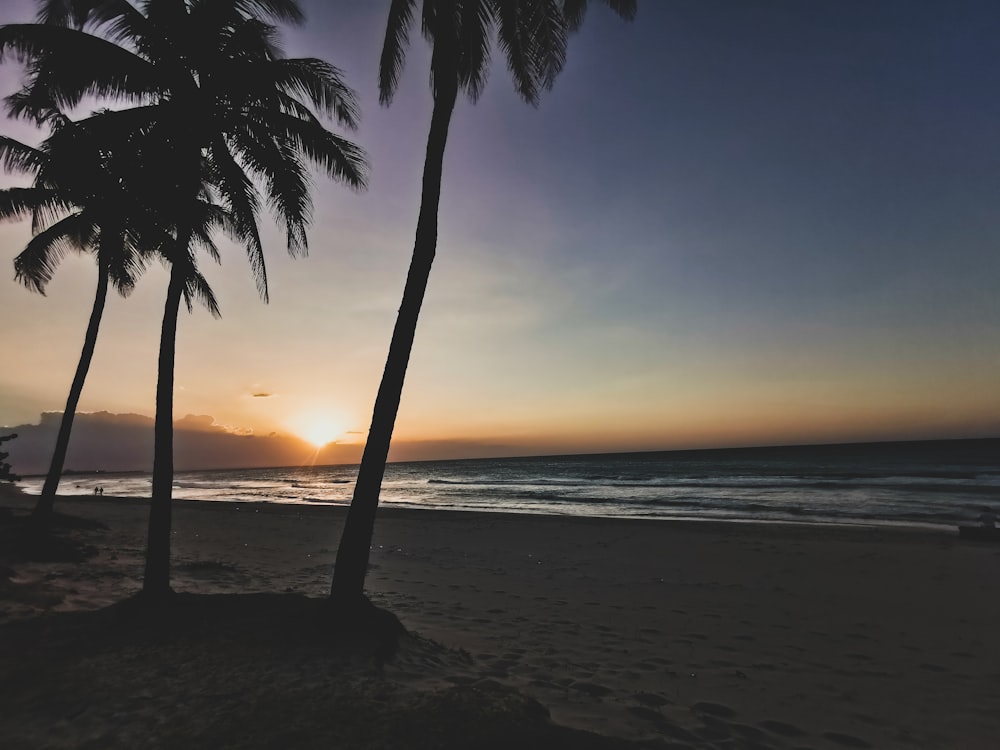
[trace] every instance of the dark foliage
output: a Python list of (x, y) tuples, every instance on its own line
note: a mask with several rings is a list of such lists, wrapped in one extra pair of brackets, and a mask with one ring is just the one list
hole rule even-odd
[[(10, 454), (6, 452), (0, 451), (0, 481), (16, 481), (20, 478), (11, 471), (11, 465), (6, 460)], [(17, 433), (4, 436), (0, 436), (0, 444), (11, 440), (17, 438)]]

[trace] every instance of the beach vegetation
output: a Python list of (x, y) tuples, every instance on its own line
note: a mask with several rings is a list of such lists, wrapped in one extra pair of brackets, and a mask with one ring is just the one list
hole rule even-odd
[[(5, 461), (9, 456), (8, 452), (0, 450), (0, 481), (11, 482), (16, 481), (20, 478), (12, 472), (11, 464)], [(17, 432), (16, 433), (0, 436), (0, 444), (18, 438)]]
[[(536, 107), (543, 91), (550, 89), (565, 63), (568, 33), (580, 26), (588, 3), (580, 0), (392, 0), (379, 66), (379, 92), (381, 104), (390, 105), (402, 74), (409, 37), (418, 16), (421, 33), (431, 46), (430, 76), (433, 105), (422, 178), (421, 200), (411, 261), (373, 411), (373, 415), (351, 503), (338, 550), (330, 595), (339, 609), (363, 608), (364, 586), (380, 490), (417, 324), (437, 246), (438, 218), (445, 150), (453, 111), (459, 94), (464, 92), (474, 104), (483, 92), (491, 65), (491, 52), (494, 42), (501, 51), (518, 95), (527, 103)], [(622, 18), (631, 19), (636, 13), (636, 0), (606, 0), (606, 4)]]
[(195, 251), (209, 238), (201, 232), (208, 203), (221, 206), (217, 225), (245, 249), (260, 296), (268, 299), (266, 270), (258, 220), (265, 203), (285, 227), (287, 251), (296, 256), (307, 251), (306, 229), (311, 218), (310, 166), (357, 190), (366, 187), (366, 158), (361, 148), (326, 128), (323, 117), (351, 130), (357, 127), (359, 115), (355, 96), (336, 67), (316, 58), (285, 58), (278, 45), (277, 23), (300, 23), (304, 16), (295, 0), (145, 1), (139, 8), (123, 0), (44, 0), (36, 24), (7, 25), (0, 30), (0, 51), (13, 51), (28, 62), (28, 81), (20, 95), (22, 102), (49, 102), (70, 110), (92, 96), (130, 106), (106, 116), (132, 125), (138, 164), (158, 181), (151, 197), (159, 213), (171, 216), (171, 240), (159, 249), (171, 267), (159, 344), (151, 509), (143, 593), (157, 598), (168, 593), (173, 472), (173, 397), (178, 307), (195, 272)]

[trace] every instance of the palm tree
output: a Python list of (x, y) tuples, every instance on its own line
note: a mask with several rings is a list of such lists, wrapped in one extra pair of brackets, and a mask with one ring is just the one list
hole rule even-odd
[(11, 49), (29, 62), (29, 96), (73, 108), (87, 95), (110, 96), (142, 105), (131, 110), (143, 129), (141, 164), (162, 177), (155, 201), (174, 215), (171, 272), (161, 329), (156, 400), (154, 464), (148, 546), (143, 592), (154, 597), (169, 593), (169, 547), (173, 467), (172, 424), (174, 359), (178, 307), (194, 263), (192, 249), (197, 223), (191, 211), (207, 196), (224, 206), (231, 231), (247, 251), (260, 294), (267, 300), (266, 276), (257, 222), (261, 204), (260, 183), (270, 206), (285, 225), (289, 253), (306, 252), (306, 230), (311, 214), (307, 162), (314, 163), (330, 176), (358, 190), (366, 186), (365, 154), (356, 146), (326, 129), (314, 110), (353, 130), (358, 120), (355, 98), (336, 68), (319, 59), (285, 59), (275, 43), (277, 28), (264, 19), (299, 23), (303, 17), (295, 0), (147, 0), (139, 9), (122, 0), (46, 0), (38, 23), (0, 28), (0, 52)]
[[(32, 187), (0, 190), (0, 220), (32, 216), (34, 235), (24, 250), (15, 259), (15, 276), (30, 289), (43, 294), (66, 250), (93, 251), (98, 265), (97, 288), (83, 346), (60, 425), (49, 470), (33, 514), (34, 528), (41, 532), (47, 527), (66, 456), (76, 410), (94, 351), (110, 283), (124, 296), (128, 296), (149, 259), (170, 245), (169, 234), (141, 201), (150, 190), (136, 184), (135, 154), (121, 148), (120, 133), (114, 149), (100, 144), (94, 137), (92, 122), (74, 123), (57, 111), (47, 111), (41, 119), (53, 128), (53, 134), (37, 149), (0, 135), (0, 157), (7, 171), (36, 172)], [(218, 304), (203, 277), (195, 272), (188, 278), (184, 293), (190, 307), (192, 298), (200, 298), (213, 315), (219, 316)]]
[[(339, 546), (330, 594), (336, 606), (350, 611), (364, 602), (363, 590), (381, 485), (418, 318), (436, 250), (443, 161), (451, 117), (459, 91), (464, 91), (474, 103), (482, 92), (489, 71), (491, 42), (494, 33), (518, 93), (530, 105), (537, 105), (541, 91), (551, 88), (565, 61), (567, 32), (578, 27), (587, 6), (584, 0), (424, 0), (421, 5), (421, 31), (432, 47), (431, 74), (433, 106), (423, 174), (421, 200), (412, 257), (352, 499)], [(416, 0), (392, 0), (379, 70), (380, 103), (387, 105), (392, 101), (403, 66), (408, 38), (418, 4)], [(626, 19), (634, 17), (636, 0), (607, 0), (611, 8)]]
[[(66, 250), (92, 251), (97, 261), (98, 271), (97, 287), (82, 350), (60, 422), (55, 446), (43, 489), (32, 515), (35, 528), (40, 531), (47, 527), (64, 464), (76, 409), (93, 355), (110, 282), (124, 297), (130, 293), (145, 263), (143, 251), (135, 243), (135, 232), (127, 230), (122, 208), (129, 202), (129, 195), (112, 175), (107, 153), (87, 146), (74, 133), (67, 118), (55, 112), (45, 118), (56, 130), (39, 150), (6, 137), (0, 137), (0, 155), (7, 171), (35, 171), (33, 187), (0, 190), (0, 219), (14, 219), (32, 215), (34, 235), (23, 252), (15, 258), (15, 277), (29, 288), (44, 295), (46, 286)], [(45, 221), (57, 214), (63, 214), (57, 221)]]

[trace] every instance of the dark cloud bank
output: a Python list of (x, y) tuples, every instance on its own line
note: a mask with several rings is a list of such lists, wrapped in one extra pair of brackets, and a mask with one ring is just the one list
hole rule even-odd
[[(308, 442), (293, 436), (274, 433), (267, 435), (239, 434), (215, 423), (213, 417), (206, 415), (188, 415), (174, 423), (174, 462), (176, 471), (228, 468), (246, 468), (359, 463), (363, 449), (362, 443), (331, 444), (318, 451)], [(77, 414), (64, 470), (79, 472), (102, 471), (152, 471), (154, 419), (142, 415), (96, 412)], [(42, 474), (47, 471), (62, 413), (45, 412), (38, 423), (0, 429), (3, 434), (18, 433), (18, 439), (6, 444), (12, 469), (20, 475)], [(398, 461), (487, 456), (512, 455), (514, 447), (458, 440), (395, 443), (389, 459)]]
[[(316, 453), (309, 444), (294, 437), (277, 435), (261, 436), (236, 434), (216, 424), (211, 416), (189, 415), (175, 422), (175, 469), (188, 470), (228, 467), (237, 468), (299, 464)], [(67, 471), (152, 471), (154, 420), (141, 414), (79, 413), (75, 419), (65, 467)], [(40, 424), (19, 425), (8, 429), (20, 436), (12, 445), (10, 460), (15, 471), (21, 475), (43, 473), (47, 470), (62, 413), (42, 413)]]

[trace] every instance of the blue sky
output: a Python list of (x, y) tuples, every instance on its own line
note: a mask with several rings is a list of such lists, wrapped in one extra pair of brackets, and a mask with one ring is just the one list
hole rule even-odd
[[(552, 452), (1000, 434), (1000, 304), (997, 300), (1000, 178), (1000, 8), (989, 2), (646, 0), (630, 25), (593, 3), (583, 31), (572, 40), (567, 68), (536, 110), (518, 101), (500, 61), (479, 104), (456, 108), (446, 158), (438, 255), (422, 317), (396, 432), (403, 440), (462, 440), (485, 451)], [(341, 67), (361, 98), (364, 119), (355, 139), (370, 151), (371, 188), (361, 196), (318, 180), (309, 259), (287, 260), (277, 231), (268, 228), (271, 305), (261, 305), (240, 254), (228, 251), (221, 268), (205, 268), (222, 302), (224, 319), (184, 315), (179, 329), (177, 414), (205, 414), (236, 430), (301, 432), (308, 419), (327, 419), (345, 442), (360, 440), (367, 424), (410, 254), (430, 105), (425, 44), (415, 34), (397, 99), (389, 109), (377, 106), (376, 71), (387, 3), (305, 3), (308, 25), (285, 34), (288, 55), (318, 55)], [(88, 259), (68, 259), (43, 299), (0, 277), (7, 320), (0, 343), (18, 355), (0, 376), (0, 424), (17, 425), (62, 406), (86, 323), (95, 272)], [(130, 300), (111, 304), (82, 409), (151, 414), (159, 310), (166, 274), (149, 272)], [(25, 226), (0, 225), (0, 263), (8, 264), (28, 238)], [(30, 3), (6, 3), (0, 21), (30, 18)], [(7, 94), (16, 83), (15, 66), (5, 62), (0, 77)], [(24, 126), (7, 123), (3, 132), (28, 137)]]

